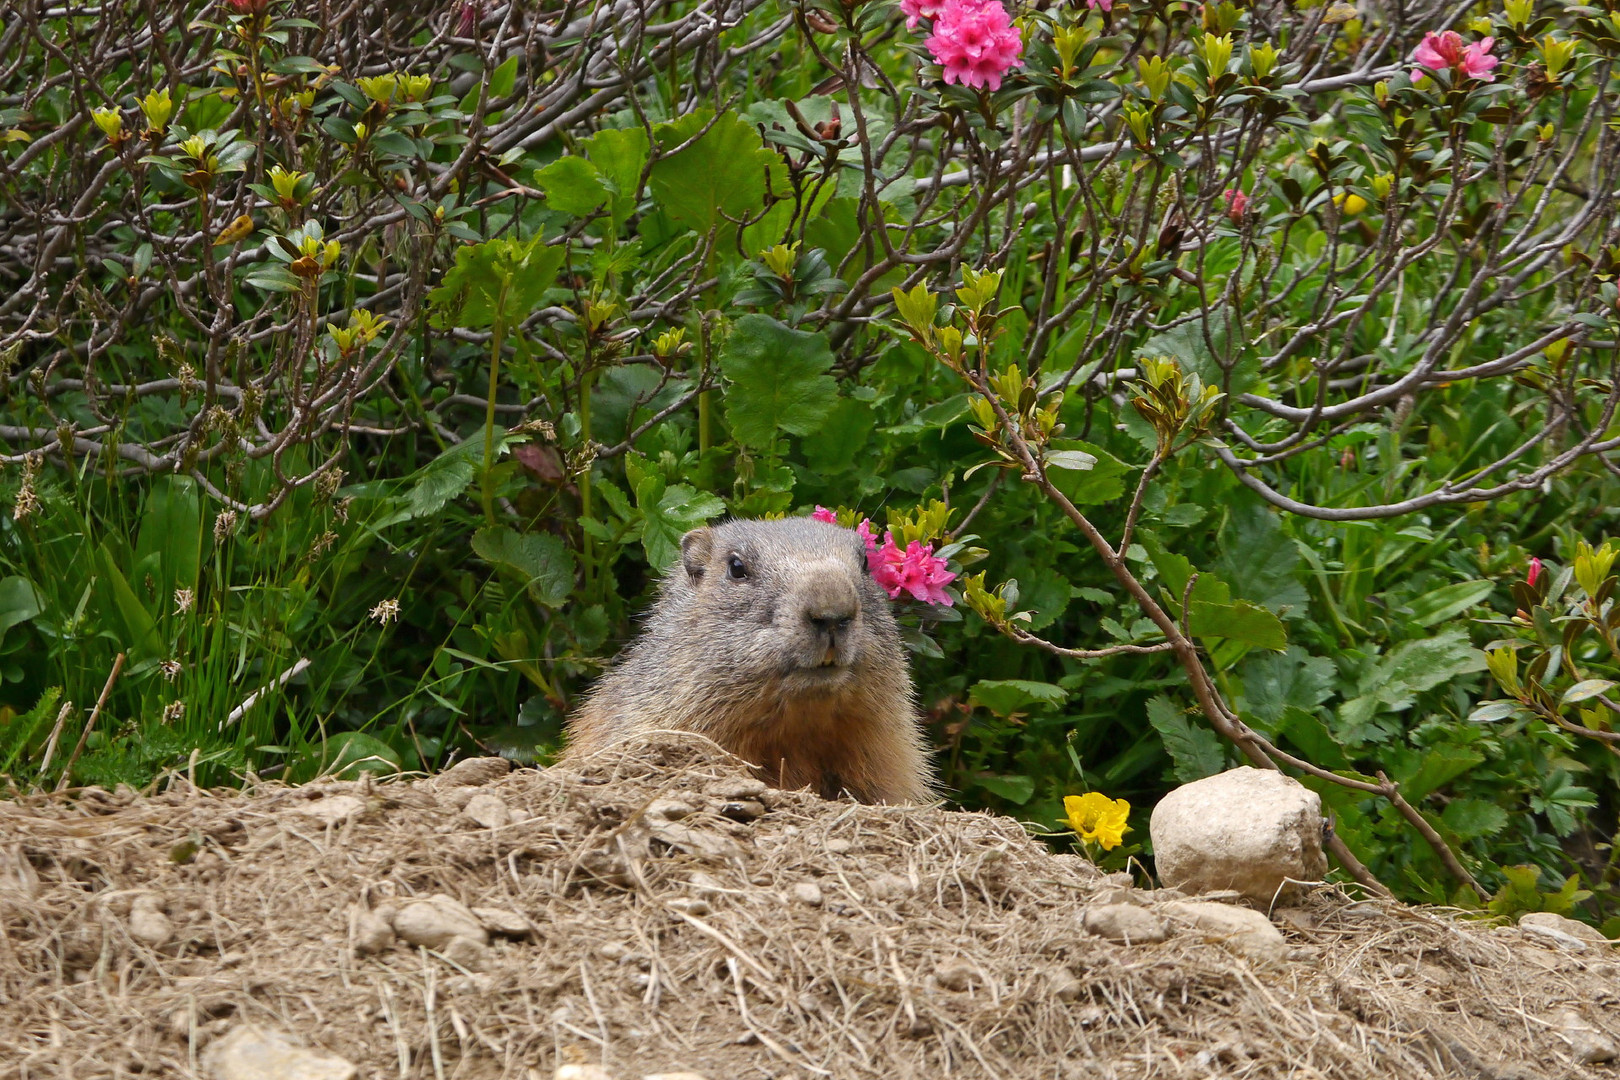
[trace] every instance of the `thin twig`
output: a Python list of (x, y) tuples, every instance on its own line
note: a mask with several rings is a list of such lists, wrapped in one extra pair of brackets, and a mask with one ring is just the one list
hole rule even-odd
[(125, 662), (126, 654), (121, 651), (116, 657), (106, 682), (73, 750), (64, 766), (55, 791), (60, 792), (66, 789), (69, 783), (73, 767), (83, 750)]

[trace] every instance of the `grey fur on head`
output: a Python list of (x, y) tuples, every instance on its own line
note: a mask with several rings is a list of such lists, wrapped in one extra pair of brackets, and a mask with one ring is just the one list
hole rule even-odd
[(646, 628), (622, 658), (600, 681), (570, 723), (569, 758), (649, 731), (667, 729), (698, 731), (755, 765), (763, 777), (786, 787), (809, 786), (832, 798), (846, 791), (865, 801), (922, 801), (931, 797), (931, 777), (915, 712), (906, 655), (886, 595), (867, 572), (864, 542), (854, 531), (809, 518), (771, 521), (737, 520), (694, 530), (682, 538), (680, 559), (668, 570)]

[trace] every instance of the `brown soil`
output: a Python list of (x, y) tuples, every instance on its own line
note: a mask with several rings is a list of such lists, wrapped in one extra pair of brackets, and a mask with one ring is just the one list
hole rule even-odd
[[(1609, 1076), (1613, 1066), (1579, 1064), (1562, 1034), (1572, 1009), (1613, 1034), (1620, 1000), (1620, 966), (1603, 945), (1572, 951), (1538, 943), (1522, 932), (1321, 889), (1295, 908), (1273, 913), (1289, 944), (1285, 957), (1262, 962), (1184, 926), (1162, 944), (1114, 945), (1081, 928), (1086, 906), (1124, 899), (1152, 906), (1162, 894), (1128, 893), (1079, 858), (1051, 855), (1011, 820), (981, 814), (866, 806), (759, 788), (735, 765), (692, 739), (672, 739), (565, 770), (517, 771), (472, 788), (448, 781), (338, 782), (208, 793), (177, 779), (162, 795), (90, 791), (0, 803), (0, 1078), (206, 1076), (206, 1046), (244, 1023), (282, 1031), (357, 1064), (361, 1078), (546, 1078), (564, 1063), (601, 1064), (614, 1079), (691, 1069), (715, 1080), (761, 1077), (903, 1078)], [(394, 913), (437, 893), (481, 909), (485, 926), (515, 922), (483, 946), (458, 939), (430, 950), (376, 934)], [(514, 819), (491, 829), (471, 814)]]

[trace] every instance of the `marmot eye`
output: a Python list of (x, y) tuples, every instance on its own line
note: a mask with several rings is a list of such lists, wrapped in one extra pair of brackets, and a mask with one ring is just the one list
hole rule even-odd
[(747, 577), (747, 568), (740, 557), (735, 554), (728, 556), (726, 565), (727, 577), (733, 580), (740, 580)]

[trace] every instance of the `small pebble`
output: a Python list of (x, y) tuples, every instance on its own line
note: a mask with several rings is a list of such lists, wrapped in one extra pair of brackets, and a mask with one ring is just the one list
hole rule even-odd
[(821, 907), (824, 901), (823, 891), (817, 883), (805, 881), (792, 885), (791, 894), (794, 900), (811, 907)]
[(488, 792), (479, 792), (470, 799), (462, 810), (463, 814), (482, 827), (488, 829), (504, 828), (511, 820), (510, 812), (500, 797)]
[(170, 941), (174, 933), (173, 924), (163, 912), (160, 898), (156, 894), (143, 893), (133, 899), (128, 920), (131, 937), (151, 948), (158, 948)]

